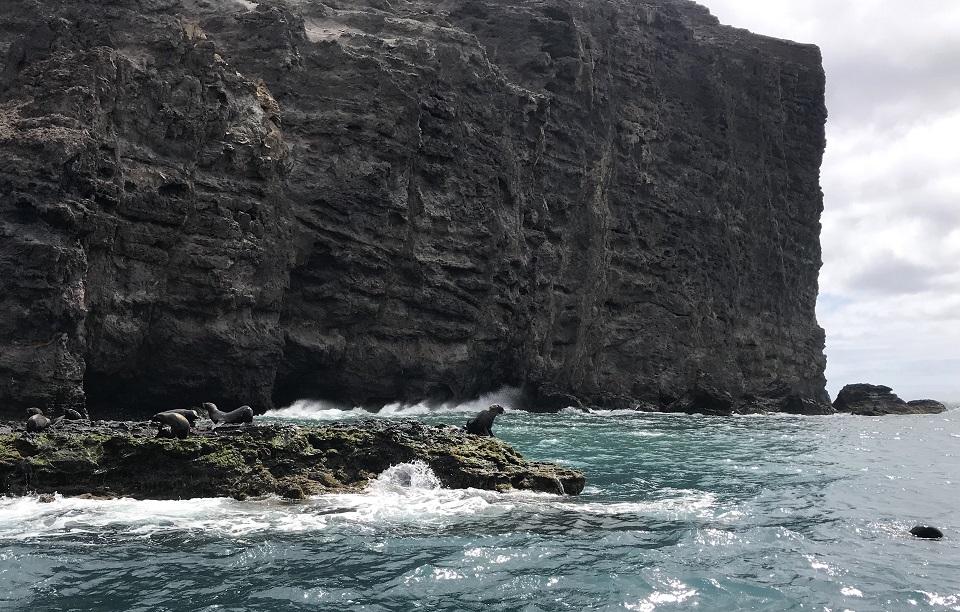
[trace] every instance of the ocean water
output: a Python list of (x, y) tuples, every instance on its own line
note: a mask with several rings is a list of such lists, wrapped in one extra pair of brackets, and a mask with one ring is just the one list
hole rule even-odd
[[(631, 610), (644, 612), (674, 610), (960, 610), (960, 410), (941, 415), (878, 418), (781, 416), (729, 418), (622, 413), (538, 415), (509, 411), (497, 420), (494, 431), (530, 458), (560, 462), (586, 471), (589, 485), (581, 497), (442, 489), (425, 465), (396, 465), (360, 494), (326, 496), (297, 503), (278, 500), (95, 501), (60, 498), (49, 504), (30, 497), (0, 499), (0, 609), (33, 610)], [(460, 423), (492, 398), (431, 412), (423, 406), (391, 406), (382, 418), (411, 417), (434, 423)], [(366, 413), (303, 401), (270, 417), (304, 422), (358, 418)], [(919, 541), (907, 533), (917, 522), (937, 525), (948, 535), (943, 541)]]

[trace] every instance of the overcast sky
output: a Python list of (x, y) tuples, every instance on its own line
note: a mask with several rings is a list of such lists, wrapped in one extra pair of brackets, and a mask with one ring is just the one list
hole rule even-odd
[(883, 0), (700, 0), (724, 23), (760, 33), (820, 45), (827, 74), (828, 142), (821, 179), (826, 198), (822, 239), (824, 263), (820, 281), (819, 321), (827, 331), (828, 387), (833, 396), (845, 383), (864, 382), (889, 385), (905, 399), (929, 398), (960, 401), (960, 0), (915, 0), (906, 4)]

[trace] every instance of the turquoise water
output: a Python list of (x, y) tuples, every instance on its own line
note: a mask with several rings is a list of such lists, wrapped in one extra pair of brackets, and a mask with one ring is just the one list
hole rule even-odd
[[(609, 413), (538, 415), (509, 411), (496, 422), (495, 432), (530, 458), (560, 462), (586, 471), (589, 486), (580, 498), (442, 490), (425, 467), (405, 464), (382, 476), (365, 494), (329, 496), (295, 504), (276, 500), (99, 501), (60, 499), (45, 505), (32, 498), (0, 499), (0, 608), (26, 610), (669, 610), (960, 610), (960, 413), (903, 417), (775, 417), (723, 418)], [(314, 404), (274, 414), (309, 421), (358, 416)], [(418, 409), (392, 411), (434, 423), (462, 423), (474, 405), (432, 415)], [(937, 525), (947, 533), (946, 540), (928, 543), (906, 533), (918, 521)]]

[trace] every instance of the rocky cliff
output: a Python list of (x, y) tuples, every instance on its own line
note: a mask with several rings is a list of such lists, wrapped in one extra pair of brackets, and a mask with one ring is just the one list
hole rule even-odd
[(264, 408), (305, 396), (372, 405), (391, 400), (464, 398), (508, 384), (523, 387), (539, 408), (573, 403), (663, 407), (711, 393), (770, 408), (824, 405), (824, 336), (815, 319), (822, 200), (818, 175), (824, 144), (824, 78), (818, 49), (721, 26), (705, 9), (685, 0), (461, 0), (394, 2), (383, 0), (5, 0), (0, 27), (0, 410), (9, 413), (26, 405), (114, 407), (132, 414), (204, 400)]

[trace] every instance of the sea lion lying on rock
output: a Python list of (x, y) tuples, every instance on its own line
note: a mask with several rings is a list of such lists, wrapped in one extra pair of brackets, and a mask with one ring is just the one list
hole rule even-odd
[(224, 412), (219, 410), (215, 404), (207, 402), (202, 404), (207, 413), (209, 418), (216, 424), (230, 424), (253, 423), (253, 409), (249, 406), (242, 406), (230, 412)]
[(196, 410), (188, 409), (172, 409), (164, 412), (171, 413), (175, 413), (180, 415), (187, 419), (192, 428), (195, 424), (196, 420), (200, 419), (200, 414)]
[(84, 417), (80, 413), (75, 410), (69, 409), (64, 410), (63, 419), (70, 421), (75, 421), (84, 420)]
[(35, 433), (42, 432), (50, 426), (51, 422), (48, 418), (41, 414), (33, 414), (28, 419), (26, 423), (26, 431), (28, 432)]
[(43, 431), (50, 427), (58, 424), (63, 420), (62, 416), (52, 420), (46, 417), (43, 413), (41, 409), (33, 407), (26, 410), (28, 417), (25, 427), (27, 432), (34, 433), (38, 433)]
[(475, 417), (467, 422), (465, 430), (469, 433), (482, 436), (493, 436), (492, 427), (495, 417), (506, 412), (502, 406), (495, 404), (480, 413)]
[(157, 437), (175, 437), (181, 439), (186, 438), (189, 434), (191, 428), (190, 423), (185, 416), (172, 411), (168, 411), (155, 414), (150, 421), (161, 424)]

